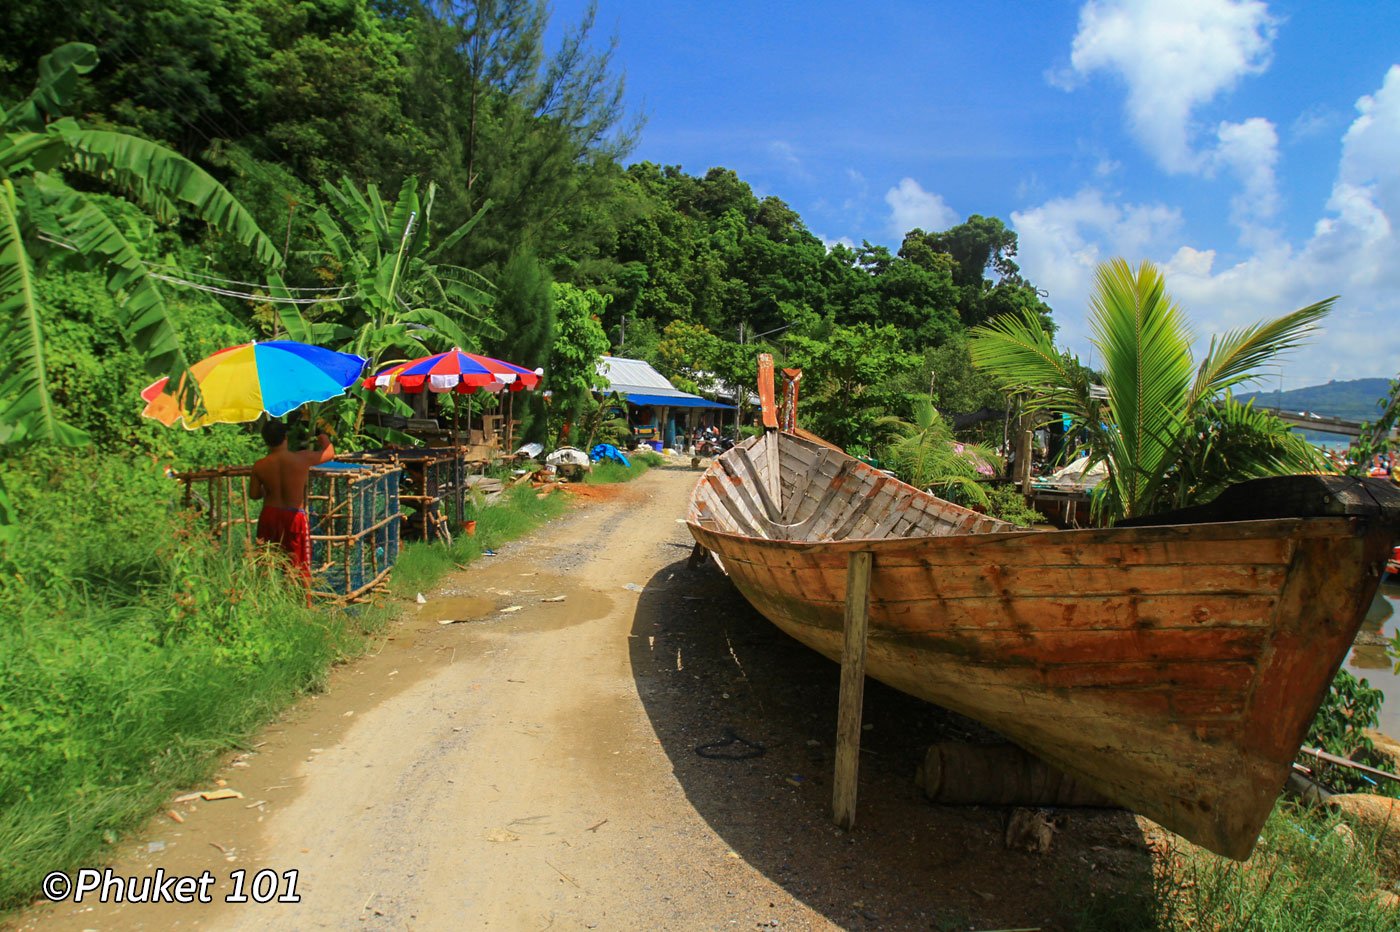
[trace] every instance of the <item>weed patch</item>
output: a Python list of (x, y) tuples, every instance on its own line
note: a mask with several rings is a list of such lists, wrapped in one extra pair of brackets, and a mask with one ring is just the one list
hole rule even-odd
[(1215, 932), (1350, 932), (1400, 929), (1400, 915), (1376, 897), (1386, 883), (1376, 867), (1375, 839), (1341, 825), (1340, 818), (1281, 802), (1274, 810), (1250, 859), (1242, 864), (1185, 844), (1158, 852), (1152, 884), (1115, 898), (1099, 897), (1097, 901), (1083, 904), (1074, 927), (1085, 930), (1211, 930)]
[(648, 469), (663, 466), (666, 461), (664, 457), (653, 452), (643, 452), (628, 455), (630, 465), (626, 467), (614, 461), (606, 460), (593, 464), (592, 468), (586, 475), (584, 481), (589, 484), (610, 484), (630, 481), (644, 474)]

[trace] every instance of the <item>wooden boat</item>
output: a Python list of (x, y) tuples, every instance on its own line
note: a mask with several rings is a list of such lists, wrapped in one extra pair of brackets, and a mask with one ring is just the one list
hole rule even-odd
[(1108, 529), (1027, 531), (928, 495), (811, 439), (773, 430), (736, 447), (711, 464), (692, 494), (687, 524), (699, 545), (712, 553), (748, 600), (784, 631), (834, 660), (841, 656), (848, 561), (857, 550), (872, 553), (866, 672), (897, 689), (975, 718), (1109, 797), (1216, 852), (1238, 859), (1247, 857), (1289, 773), (1290, 765), (1375, 593), (1400, 525), (1400, 491), (1376, 480), (1310, 476), (1257, 480), (1234, 487), (1208, 506)]

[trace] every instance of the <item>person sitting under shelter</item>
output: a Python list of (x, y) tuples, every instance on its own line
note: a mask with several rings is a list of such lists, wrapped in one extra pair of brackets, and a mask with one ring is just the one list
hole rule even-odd
[(310, 582), (311, 546), (309, 524), (305, 508), (309, 469), (333, 459), (335, 453), (329, 437), (324, 431), (317, 436), (316, 450), (290, 451), (287, 440), (288, 428), (281, 420), (271, 419), (264, 423), (261, 433), (270, 453), (253, 464), (248, 497), (265, 501), (256, 527), (258, 540), (279, 545), (289, 556), (294, 569), (308, 586)]

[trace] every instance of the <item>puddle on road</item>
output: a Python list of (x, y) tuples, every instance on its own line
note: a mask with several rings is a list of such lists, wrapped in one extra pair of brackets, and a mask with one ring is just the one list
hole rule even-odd
[(496, 611), (496, 602), (492, 599), (474, 596), (457, 596), (432, 599), (422, 606), (417, 616), (423, 620), (438, 622), (451, 621), (455, 622), (476, 620), (492, 614)]
[[(426, 627), (457, 628), (445, 622), (504, 622), (511, 629), (524, 633), (535, 631), (553, 631), (605, 617), (613, 609), (614, 601), (602, 593), (579, 585), (576, 580), (551, 574), (532, 573), (504, 580), (490, 577), (477, 581), (496, 583), (475, 588), (479, 595), (454, 594), (431, 598), (419, 608), (415, 618)], [(510, 588), (500, 587), (504, 581)]]

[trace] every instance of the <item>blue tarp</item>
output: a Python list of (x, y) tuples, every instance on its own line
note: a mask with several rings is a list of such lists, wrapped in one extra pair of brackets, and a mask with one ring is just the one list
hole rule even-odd
[(691, 395), (658, 395), (628, 392), (625, 396), (628, 402), (635, 405), (705, 408), (728, 410), (734, 410), (734, 406), (717, 402)]
[(607, 459), (613, 460), (630, 469), (630, 460), (612, 444), (597, 444), (590, 451), (589, 455), (591, 460), (597, 462)]

